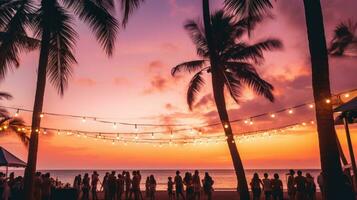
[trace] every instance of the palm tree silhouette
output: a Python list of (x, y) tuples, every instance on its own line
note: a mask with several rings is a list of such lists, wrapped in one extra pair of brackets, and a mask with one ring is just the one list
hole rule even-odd
[[(29, 138), (26, 134), (26, 133), (21, 129), (25, 127), (25, 122), (20, 118), (11, 116), (8, 111), (4, 108), (0, 108), (0, 132), (11, 133), (15, 133), (23, 144), (27, 147), (29, 142)], [(4, 92), (0, 92), (0, 100), (7, 100), (12, 99), (12, 95), (8, 93)]]
[[(257, 43), (250, 45), (242, 41), (242, 36), (248, 31), (248, 25), (251, 26), (260, 20), (257, 18), (249, 24), (247, 19), (236, 20), (234, 16), (226, 14), (222, 9), (212, 15), (210, 28), (212, 35), (210, 43), (215, 47), (212, 48), (208, 46), (208, 39), (205, 33), (203, 26), (199, 21), (190, 20), (185, 24), (185, 28), (189, 34), (196, 47), (197, 54), (201, 59), (182, 63), (174, 67), (171, 72), (173, 76), (181, 72), (195, 73), (189, 84), (187, 94), (187, 103), (191, 111), (196, 98), (205, 83), (203, 76), (206, 73), (211, 74), (211, 79), (213, 87), (213, 92), (216, 105), (227, 139), (228, 146), (230, 151), (238, 181), (239, 189), (243, 195), (249, 195), (247, 183), (242, 162), (235, 143), (226, 107), (224, 88), (228, 90), (232, 98), (238, 103), (241, 95), (241, 90), (243, 86), (248, 86), (256, 93), (263, 96), (272, 102), (274, 99), (272, 92), (273, 86), (261, 78), (254, 66), (264, 60), (263, 51), (279, 49), (283, 46), (280, 41), (276, 39), (267, 39)], [(211, 52), (215, 52), (214, 60), (211, 61)]]
[[(303, 0), (304, 5), (310, 54), (312, 73), (312, 82), (315, 105), (317, 127), (319, 142), (321, 166), (324, 177), (324, 183), (326, 194), (325, 199), (354, 199), (351, 191), (346, 184), (343, 183), (343, 176), (339, 153), (334, 124), (332, 104), (326, 103), (326, 100), (331, 98), (329, 74), (328, 51), (327, 51), (324, 27), (324, 22), (322, 14), (322, 10), (320, 0)], [(245, 17), (250, 17), (261, 16), (269, 12), (269, 9), (273, 7), (271, 0), (226, 0), (224, 1), (226, 8), (234, 13), (241, 14)]]
[(329, 51), (330, 54), (334, 56), (357, 56), (357, 37), (356, 33), (357, 27), (357, 23), (352, 21), (353, 20), (349, 20), (346, 22), (342, 22), (338, 25), (337, 26), (334, 31), (334, 36), (330, 44)]
[(41, 116), (45, 92), (46, 80), (47, 76), (51, 82), (57, 89), (61, 96), (68, 85), (68, 81), (72, 73), (72, 66), (77, 63), (73, 52), (78, 35), (74, 28), (73, 14), (89, 26), (94, 33), (98, 41), (109, 56), (113, 54), (115, 41), (119, 26), (117, 21), (113, 16), (115, 7), (113, 0), (104, 0), (100, 1), (94, 0), (41, 0), (37, 5), (35, 1), (25, 0), (9, 0), (7, 1), (0, 1), (0, 10), (2, 11), (0, 15), (0, 28), (7, 35), (7, 40), (1, 43), (0, 52), (0, 75), (4, 76), (9, 69), (18, 66), (18, 54), (23, 50), (27, 49), (27, 43), (20, 41), (18, 35), (27, 36), (26, 30), (30, 28), (35, 33), (35, 37), (41, 41), (40, 46), (40, 51), (35, 99), (32, 120), (32, 127), (29, 146), (27, 167), (25, 171), (25, 182), (24, 186), (26, 199), (29, 200), (33, 199), (32, 195), (34, 174), (36, 170), (37, 155), (38, 147), (38, 134), (35, 130), (40, 128)]

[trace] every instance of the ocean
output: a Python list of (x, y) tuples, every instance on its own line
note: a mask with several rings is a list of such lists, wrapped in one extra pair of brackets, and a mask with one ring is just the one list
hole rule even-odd
[[(237, 186), (237, 182), (234, 170), (226, 169), (200, 169), (200, 178), (203, 179), (205, 172), (208, 172), (214, 181), (214, 189), (217, 191), (230, 191), (235, 190)], [(145, 188), (145, 181), (147, 176), (154, 175), (157, 182), (157, 190), (166, 190), (167, 186), (167, 179), (169, 176), (174, 177), (176, 170), (168, 170), (164, 169), (154, 170), (153, 169), (147, 170), (140, 170), (142, 175), (142, 179), (141, 188)], [(74, 178), (76, 175), (81, 174), (83, 178), (84, 173), (92, 174), (93, 170), (85, 169), (87, 170), (39, 170), (40, 172), (45, 173), (49, 172), (54, 179), (58, 178), (58, 180), (64, 183), (68, 183), (73, 184)], [(260, 178), (263, 178), (263, 173), (268, 173), (270, 178), (273, 178), (273, 173), (278, 173), (280, 178), (284, 185), (284, 190), (286, 190), (286, 186), (288, 169), (246, 169), (246, 175), (248, 183), (249, 183), (254, 173), (258, 173)], [(317, 177), (321, 170), (317, 169), (304, 169), (302, 174), (309, 173), (314, 177), (316, 183)], [(106, 172), (110, 172), (113, 170), (96, 170), (100, 176), (101, 182)], [(14, 172), (16, 176), (23, 175), (24, 171), (22, 170), (9, 170), (9, 172)], [(183, 177), (185, 172), (189, 171), (193, 173), (194, 170), (183, 169), (179, 171), (181, 171), (181, 176)], [(119, 171), (120, 173), (124, 170), (114, 170), (118, 173)], [(133, 170), (125, 170), (130, 172)]]

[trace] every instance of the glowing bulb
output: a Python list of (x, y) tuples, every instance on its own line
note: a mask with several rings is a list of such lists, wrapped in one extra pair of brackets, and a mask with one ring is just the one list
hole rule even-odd
[(248, 120), (244, 120), (244, 123), (247, 124), (250, 122)]
[(313, 124), (316, 122), (312, 121), (309, 123)]
[(277, 116), (274, 114), (269, 115), (272, 117), (270, 118), (275, 118)]
[(304, 126), (306, 126), (306, 123), (304, 122), (301, 124)]
[(151, 138), (154, 139), (154, 133), (152, 133)]
[(86, 118), (84, 116), (82, 119), (83, 124), (84, 123), (86, 122)]
[(115, 129), (117, 128), (117, 124), (115, 122), (113, 125), (114, 130)]
[(44, 114), (42, 112), (40, 115), (40, 118), (43, 118), (44, 116)]
[(35, 132), (39, 132), (39, 129), (35, 129)]
[(171, 138), (175, 137), (174, 136), (173, 132), (171, 132)]
[(343, 96), (347, 98), (351, 95), (348, 93), (347, 93)]
[(47, 134), (47, 130), (45, 129), (44, 128), (43, 134), (46, 135)]
[(114, 139), (112, 142), (112, 145), (116, 144), (115, 143)]
[(289, 109), (288, 113), (291, 114), (293, 114), (293, 110), (291, 109)]
[(120, 134), (117, 134), (116, 139), (120, 140), (118, 139), (120, 139)]
[(233, 138), (232, 143), (235, 143), (235, 140)]
[(137, 132), (138, 131), (138, 127), (136, 123), (134, 126), (134, 131)]
[(224, 124), (224, 128), (227, 129), (229, 128), (229, 125), (228, 124)]
[(250, 120), (249, 125), (253, 125), (253, 121), (251, 121)]
[(61, 133), (58, 129), (57, 134), (58, 135), (62, 134)]
[(326, 99), (326, 103), (329, 104), (331, 103), (331, 100), (330, 99)]
[(309, 108), (314, 108), (314, 105), (313, 104), (309, 104)]
[(3, 128), (5, 130), (9, 127), (6, 125), (4, 125)]
[(138, 138), (138, 134), (135, 135), (135, 140), (139, 139)]
[(15, 114), (15, 117), (18, 117), (19, 115), (19, 110), (18, 108)]

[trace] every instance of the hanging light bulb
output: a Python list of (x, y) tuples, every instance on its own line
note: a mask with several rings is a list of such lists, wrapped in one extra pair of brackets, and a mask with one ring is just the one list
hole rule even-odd
[(118, 139), (119, 141), (120, 137), (120, 134), (118, 133), (116, 137), (116, 139)]
[(291, 109), (289, 109), (288, 112), (289, 114), (293, 114), (293, 110)]
[(155, 136), (154, 137), (154, 133), (153, 134), (152, 132), (151, 137), (153, 140)]
[(42, 112), (40, 115), (40, 118), (43, 118), (44, 116), (44, 114)]
[(138, 138), (138, 134), (135, 135), (135, 140), (139, 139)]
[(43, 131), (44, 136), (45, 135), (47, 134), (47, 130), (45, 128)]
[(275, 114), (271, 114), (270, 116), (271, 118), (275, 118), (277, 116)]
[(304, 126), (306, 126), (306, 123), (304, 122), (301, 124)]
[(60, 135), (61, 133), (58, 129), (57, 131), (57, 135)]
[(229, 128), (229, 125), (228, 124), (224, 124), (224, 128), (227, 129)]
[(117, 123), (113, 123), (113, 128), (116, 129), (117, 127)]
[(309, 108), (314, 108), (314, 104), (309, 104)]
[(202, 132), (200, 128), (198, 131), (199, 136), (200, 135), (202, 135)]
[(19, 112), (20, 112), (18, 108), (15, 114), (15, 117), (18, 117), (19, 116)]
[(247, 124), (250, 122), (248, 120), (244, 120), (244, 123)]
[(21, 128), (17, 128), (17, 131), (20, 132), (21, 130)]
[(86, 122), (86, 118), (84, 116), (82, 119), (83, 124), (84, 123)]
[(253, 122), (250, 118), (249, 125), (253, 125)]
[(138, 132), (138, 127), (136, 123), (134, 126), (134, 131), (137, 132)]
[(324, 101), (328, 104), (332, 103), (331, 102), (331, 100), (329, 99), (327, 99)]
[(314, 121), (310, 121), (311, 125), (312, 124), (316, 123)]
[(174, 135), (172, 131), (171, 132), (171, 138), (174, 138)]
[(351, 96), (349, 95), (351, 94), (347, 93), (343, 96), (347, 98)]
[(115, 144), (115, 140), (113, 140), (112, 143), (113, 146)]

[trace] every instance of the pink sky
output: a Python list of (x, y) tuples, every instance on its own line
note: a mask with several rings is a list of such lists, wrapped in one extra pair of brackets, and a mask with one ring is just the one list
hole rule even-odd
[[(196, 58), (194, 47), (183, 28), (184, 20), (201, 17), (200, 1), (182, 0), (156, 0), (147, 2), (133, 15), (126, 29), (120, 31), (114, 56), (108, 60), (87, 27), (79, 23), (77, 27), (80, 36), (75, 53), (79, 63), (74, 69), (74, 75), (64, 96), (60, 97), (49, 83), (46, 89), (44, 111), (80, 115), (88, 115), (135, 123), (191, 123), (216, 121), (218, 117), (213, 103), (209, 83), (202, 93), (193, 112), (189, 111), (186, 102), (186, 91), (190, 75), (174, 78), (170, 75), (171, 68), (181, 62)], [(248, 90), (244, 92), (241, 105), (237, 105), (228, 97), (228, 105), (231, 118), (243, 118), (264, 112), (276, 110), (312, 100), (311, 82), (306, 33), (302, 1), (290, 0), (283, 0), (275, 2), (274, 19), (268, 19), (253, 32), (252, 41), (272, 37), (281, 39), (285, 45), (282, 51), (267, 53), (265, 62), (257, 68), (261, 75), (275, 86), (276, 103), (271, 103), (255, 95)], [(232, 168), (228, 150), (225, 144), (206, 146), (171, 147), (155, 148), (151, 145), (117, 145), (63, 136), (41, 136), (40, 143), (38, 166), (44, 168), (171, 168), (179, 167), (184, 168)], [(274, 168), (297, 167), (312, 168), (319, 167), (318, 146), (317, 137), (314, 127), (309, 127), (302, 130), (289, 132), (287, 136), (276, 136), (269, 140), (259, 140), (237, 144), (246, 168)], [(5, 101), (1, 104), (31, 109), (33, 105), (38, 55), (37, 51), (22, 56), (20, 68), (11, 72), (1, 84), (1, 90), (11, 93), (15, 98), (11, 101)], [(341, 59), (331, 58), (330, 63), (332, 90), (336, 92), (357, 88), (357, 83), (355, 77), (357, 73), (356, 58), (345, 58)], [(335, 25), (350, 18), (357, 20), (355, 10), (357, 2), (353, 0), (345, 0), (343, 4), (336, 0), (323, 0), (323, 7), (327, 39), (330, 40)], [(296, 121), (314, 119), (314, 112), (301, 109), (297, 111), (293, 117), (283, 116), (276, 123), (270, 119), (263, 119), (252, 127), (247, 127), (242, 124), (235, 124), (235, 133), (286, 124)], [(77, 120), (51, 117), (46, 116), (42, 125), (59, 128), (89, 130), (110, 130), (111, 127), (91, 122), (84, 124)], [(13, 135), (0, 138), (0, 145), (10, 149), (26, 161), (26, 150)], [(222, 6), (220, 1), (212, 1), (214, 10)], [(118, 127), (118, 131), (127, 131), (128, 127)], [(338, 130), (344, 145), (343, 130)], [(22, 115), (30, 125), (29, 115)]]

